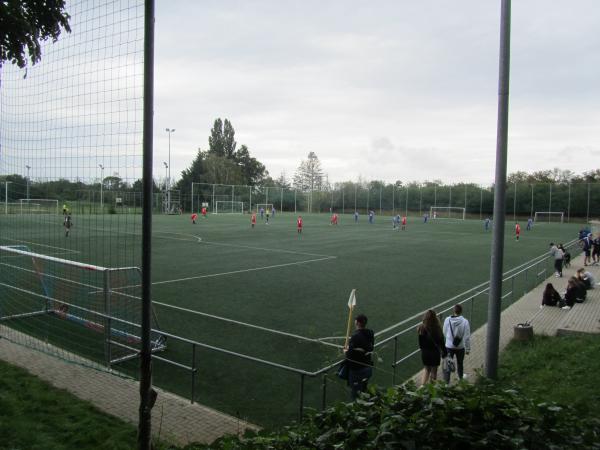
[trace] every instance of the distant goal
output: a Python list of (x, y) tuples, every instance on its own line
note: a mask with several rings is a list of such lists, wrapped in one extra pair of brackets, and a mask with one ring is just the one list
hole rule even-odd
[(239, 201), (215, 201), (215, 207), (214, 214), (244, 214), (244, 203)]
[(543, 212), (536, 211), (534, 215), (534, 222), (555, 222), (564, 223), (564, 212), (559, 211), (555, 211)]
[(441, 219), (452, 219), (465, 220), (466, 216), (466, 208), (462, 207), (442, 207), (438, 206), (436, 207), (432, 206), (430, 209), (430, 218)]
[(20, 214), (59, 214), (59, 201), (55, 199), (19, 199), (17, 211)]
[(269, 211), (267, 212), (271, 213), (273, 208), (273, 204), (272, 203), (266, 204), (262, 204), (260, 203), (255, 205), (256, 207), (256, 212), (259, 213), (260, 213), (261, 207), (265, 212)]

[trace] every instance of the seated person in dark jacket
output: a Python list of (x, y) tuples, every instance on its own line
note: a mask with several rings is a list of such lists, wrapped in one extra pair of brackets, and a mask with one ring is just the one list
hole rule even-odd
[(372, 369), (373, 363), (372, 358), (372, 354), (374, 347), (374, 331), (366, 328), (367, 317), (362, 314), (356, 317), (355, 322), (356, 330), (352, 335), (349, 341), (347, 350), (345, 348), (345, 355), (348, 367), (348, 383), (352, 390), (351, 396), (354, 401), (357, 397), (359, 392), (365, 392), (367, 387), (368, 380), (372, 375)]
[(584, 282), (575, 276), (570, 278), (570, 282), (572, 280), (577, 289), (576, 294), (576, 302), (581, 303), (586, 299), (587, 291), (587, 290), (586, 286)]
[(577, 286), (575, 277), (571, 277), (568, 281), (568, 283), (564, 298), (567, 307), (572, 307), (577, 300), (577, 296), (580, 288)]
[(555, 289), (552, 284), (553, 283), (548, 283), (543, 293), (542, 306), (557, 306), (561, 304), (562, 300), (559, 293)]
[(581, 268), (577, 270), (576, 274), (576, 278), (584, 284), (586, 288), (586, 290), (595, 287), (592, 285), (593, 279), (590, 272), (586, 272), (584, 268)]

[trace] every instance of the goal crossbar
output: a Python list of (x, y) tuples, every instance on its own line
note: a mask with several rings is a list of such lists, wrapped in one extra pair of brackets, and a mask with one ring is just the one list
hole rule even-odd
[[(449, 218), (465, 220), (466, 216), (466, 207), (436, 206), (430, 206), (430, 217), (434, 217), (434, 213), (436, 213), (437, 218)], [(448, 214), (445, 216), (439, 216), (437, 213), (439, 212), (444, 212)], [(453, 212), (457, 212), (459, 216), (450, 217)]]
[(556, 216), (560, 218), (560, 222), (563, 223), (564, 219), (564, 212), (560, 211), (536, 211), (534, 214), (534, 221), (537, 222), (542, 217), (548, 216), (548, 221), (549, 223), (552, 216)]
[(238, 201), (229, 201), (217, 200), (215, 203), (215, 208), (213, 212), (215, 214), (221, 214), (225, 213), (232, 214), (243, 214), (244, 210), (244, 202)]

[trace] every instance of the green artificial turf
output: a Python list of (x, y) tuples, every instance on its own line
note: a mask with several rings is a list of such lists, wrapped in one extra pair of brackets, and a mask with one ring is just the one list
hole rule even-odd
[[(153, 216), (152, 262), (154, 311), (163, 331), (201, 343), (302, 370), (313, 372), (341, 358), (340, 349), (243, 325), (248, 324), (306, 337), (341, 344), (346, 330), (350, 289), (357, 289), (357, 313), (365, 312), (374, 331), (381, 331), (488, 280), (492, 231), (485, 232), (482, 220), (437, 220), (424, 224), (421, 217), (410, 217), (406, 231), (393, 231), (390, 216), (378, 216), (371, 225), (363, 214), (356, 224), (351, 215), (341, 215), (338, 227), (329, 224), (329, 214), (303, 214), (305, 228), (300, 236), (296, 230), (296, 214), (284, 213), (271, 218), (269, 225), (260, 219), (253, 230), (249, 215), (210, 215), (193, 225), (188, 216)], [(160, 385), (189, 398), (192, 394), (192, 377), (196, 401), (261, 424), (281, 423), (298, 416), (301, 394), (306, 406), (319, 408), (325, 391), (327, 401), (347, 399), (347, 387), (333, 376), (313, 378), (170, 338), (167, 351), (160, 355), (197, 371), (194, 377), (184, 368), (155, 360), (154, 380)], [(74, 217), (75, 227), (67, 239), (54, 218), (35, 219), (20, 216), (4, 218), (2, 244), (24, 243), (34, 251), (108, 267), (140, 265), (141, 225), (139, 217), (123, 215)], [(537, 224), (532, 231), (523, 230), (520, 241), (514, 240), (513, 222), (506, 222), (504, 269), (514, 268), (547, 251), (549, 241), (566, 242), (576, 237), (581, 224)], [(375, 382), (384, 386), (407, 377), (421, 368), (413, 356), (393, 371), (392, 363), (416, 349), (415, 321), (378, 336), (378, 341), (406, 328), (408, 332), (378, 348)], [(76, 331), (74, 326), (64, 326), (69, 334), (56, 333), (47, 340), (81, 353), (83, 349), (101, 360), (97, 339), (83, 335), (89, 330)], [(551, 271), (551, 261), (504, 284), (505, 303), (515, 300)], [(487, 295), (484, 291), (465, 304), (465, 313), (475, 329), (487, 318)], [(36, 319), (52, 325), (27, 325), (29, 318), (20, 324), (32, 333), (47, 328), (60, 331), (59, 319), (45, 317)], [(132, 362), (120, 368), (135, 375), (138, 362)], [(237, 322), (226, 322), (215, 317), (230, 319)]]

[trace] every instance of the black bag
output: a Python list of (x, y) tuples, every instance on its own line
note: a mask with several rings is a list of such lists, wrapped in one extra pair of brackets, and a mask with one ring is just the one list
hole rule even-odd
[(462, 337), (456, 336), (454, 336), (453, 329), (451, 324), (449, 321), (450, 331), (451, 329), (451, 334), (453, 338), (453, 342), (452, 343), (454, 347), (458, 347), (461, 343), (462, 339)]
[(345, 361), (342, 361), (337, 370), (336, 374), (339, 378), (344, 380), (348, 380), (349, 374), (349, 368), (348, 370), (347, 360), (343, 360)]

